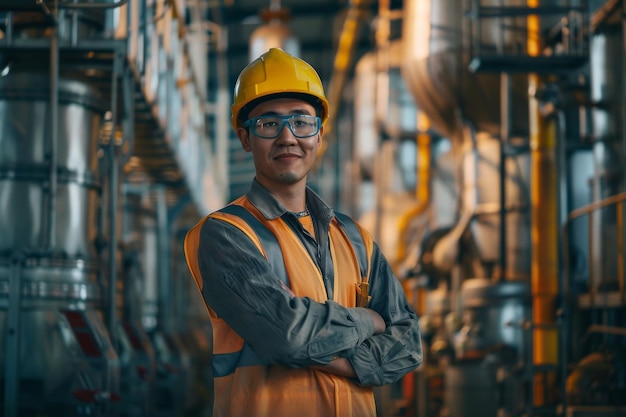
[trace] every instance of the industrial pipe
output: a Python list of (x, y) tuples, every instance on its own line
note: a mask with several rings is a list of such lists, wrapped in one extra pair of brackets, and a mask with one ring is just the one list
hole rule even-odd
[[(529, 116), (531, 163), (531, 235), (532, 249), (531, 272), (531, 285), (533, 320), (532, 332), (533, 350), (533, 367), (542, 367), (558, 365), (558, 331), (554, 324), (556, 320), (556, 298), (558, 294), (558, 189), (556, 155), (556, 118), (542, 114), (540, 100), (536, 97), (542, 81), (538, 74), (532, 73), (528, 75), (529, 91)], [(544, 373), (533, 373), (534, 380), (532, 393), (533, 399), (529, 406), (543, 406), (550, 402), (547, 394), (550, 387), (556, 383), (556, 373), (548, 371)], [(527, 17), (527, 51), (529, 56), (536, 57), (541, 55), (540, 32), (540, 18), (535, 14)], [(539, 0), (528, 0), (528, 7), (539, 8)]]

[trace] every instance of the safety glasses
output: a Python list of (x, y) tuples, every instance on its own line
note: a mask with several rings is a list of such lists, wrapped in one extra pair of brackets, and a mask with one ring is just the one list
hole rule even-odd
[(295, 138), (307, 138), (315, 135), (319, 133), (321, 126), (321, 121), (320, 117), (300, 114), (281, 116), (277, 115), (265, 115), (256, 117), (248, 120), (243, 123), (243, 127), (248, 128), (256, 136), (265, 139), (276, 139), (281, 133), (286, 124)]

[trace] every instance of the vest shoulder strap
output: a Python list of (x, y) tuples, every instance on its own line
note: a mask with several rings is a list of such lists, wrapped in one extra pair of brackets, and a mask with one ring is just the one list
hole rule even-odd
[(281, 249), (278, 241), (272, 232), (259, 221), (255, 216), (242, 206), (231, 204), (218, 211), (238, 217), (248, 224), (257, 235), (266, 253), (267, 258), (273, 270), (284, 285), (289, 286), (289, 282)]
[(335, 212), (335, 215), (339, 224), (347, 235), (353, 246), (359, 262), (359, 266), (362, 278), (365, 279), (369, 276), (369, 258), (365, 242), (361, 233), (358, 227), (355, 223), (353, 219), (343, 213)]

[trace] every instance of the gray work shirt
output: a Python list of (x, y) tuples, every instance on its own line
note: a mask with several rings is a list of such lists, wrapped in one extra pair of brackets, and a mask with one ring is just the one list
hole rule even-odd
[(333, 269), (329, 246), (328, 229), (335, 212), (316, 194), (307, 188), (307, 205), (314, 219), (315, 237), (311, 236), (302, 226), (294, 214), (289, 212), (255, 179), (246, 197), (268, 220), (282, 217), (302, 242), (324, 277), (328, 300), (322, 304), (305, 297), (290, 297), (280, 284), (269, 263), (251, 240), (238, 228), (224, 221), (209, 218), (202, 228), (198, 253), (198, 261), (203, 281), (203, 294), (208, 305), (238, 333), (266, 363), (278, 363), (292, 367), (303, 367), (314, 364), (325, 364), (338, 356), (347, 358), (355, 370), (359, 384), (373, 386), (394, 382), (421, 363), (422, 353), (418, 318), (408, 303), (403, 289), (377, 245), (374, 245), (370, 269), (370, 294), (372, 298), (368, 306), (380, 314), (388, 325), (384, 333), (375, 336), (373, 320), (363, 307), (346, 307), (332, 301)]

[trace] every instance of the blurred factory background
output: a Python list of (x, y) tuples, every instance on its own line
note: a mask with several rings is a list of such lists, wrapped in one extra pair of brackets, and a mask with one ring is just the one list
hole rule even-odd
[(362, 220), (379, 242), (421, 318), (425, 349), (424, 365), (395, 385), (378, 388), (379, 417), (613, 417), (626, 415), (626, 289), (624, 284), (626, 172), (626, 0), (0, 0), (0, 412), (1, 416), (211, 416), (210, 324), (181, 252), (184, 234), (199, 218), (246, 191), (254, 172), (250, 157), (242, 151), (229, 123), (231, 93), (237, 73), (255, 56), (277, 45), (313, 63), (324, 81), (333, 112), (311, 185), (336, 208)]

